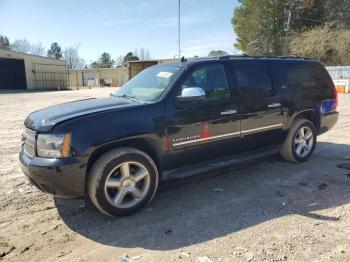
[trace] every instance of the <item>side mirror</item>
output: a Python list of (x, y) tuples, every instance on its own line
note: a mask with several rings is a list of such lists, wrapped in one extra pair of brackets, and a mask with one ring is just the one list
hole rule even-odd
[(198, 87), (191, 87), (182, 89), (181, 96), (177, 96), (177, 100), (180, 102), (191, 102), (202, 101), (206, 99), (206, 95), (204, 90), (202, 88)]

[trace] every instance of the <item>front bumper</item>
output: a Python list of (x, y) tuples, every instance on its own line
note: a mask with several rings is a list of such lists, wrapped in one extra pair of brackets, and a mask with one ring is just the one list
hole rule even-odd
[(328, 131), (334, 127), (337, 122), (339, 117), (339, 113), (335, 111), (326, 114), (322, 116), (321, 115), (320, 124), (319, 134), (322, 134)]
[(72, 198), (80, 197), (84, 196), (85, 188), (85, 177), (86, 165), (84, 165), (74, 158), (58, 159), (51, 159), (36, 157), (32, 159), (25, 155), (22, 150), (20, 153), (19, 158), (21, 164), (21, 168), (24, 173), (32, 184), (42, 191), (59, 197)]

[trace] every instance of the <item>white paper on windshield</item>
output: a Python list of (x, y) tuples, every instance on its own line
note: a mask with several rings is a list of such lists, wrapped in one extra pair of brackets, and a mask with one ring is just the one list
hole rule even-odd
[(174, 74), (170, 72), (159, 72), (157, 75), (157, 77), (168, 78), (172, 76)]

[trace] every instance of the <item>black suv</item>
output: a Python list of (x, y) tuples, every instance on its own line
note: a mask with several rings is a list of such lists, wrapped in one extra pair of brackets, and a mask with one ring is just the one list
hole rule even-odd
[(110, 96), (102, 99), (89, 99), (57, 105), (30, 114), (25, 121), (25, 129), (20, 160), (23, 171), (32, 183), (42, 191), (62, 197), (81, 197), (87, 195), (99, 210), (108, 215), (128, 215), (148, 204), (155, 195), (160, 179), (178, 178), (254, 161), (279, 152), (284, 159), (293, 162), (306, 161), (314, 151), (317, 135), (329, 130), (335, 125), (338, 119), (336, 90), (329, 74), (319, 62), (307, 59), (292, 57), (245, 57), (226, 56), (214, 58), (200, 59), (178, 63), (152, 66), (144, 70)]

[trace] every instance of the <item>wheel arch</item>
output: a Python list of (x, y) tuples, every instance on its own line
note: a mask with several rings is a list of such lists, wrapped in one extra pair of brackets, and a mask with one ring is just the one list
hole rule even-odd
[(108, 152), (114, 149), (119, 148), (125, 147), (132, 148), (139, 150), (148, 155), (154, 162), (158, 170), (159, 175), (161, 175), (162, 164), (161, 163), (160, 149), (157, 145), (156, 141), (150, 138), (133, 138), (124, 140), (116, 141), (104, 144), (95, 149), (90, 156), (87, 165), (85, 179), (85, 190), (86, 192), (88, 178), (92, 167), (97, 160), (103, 155)]
[(299, 119), (306, 119), (311, 121), (315, 126), (317, 132), (319, 132), (320, 128), (320, 117), (316, 110), (308, 109), (309, 110), (304, 110), (294, 114), (290, 121), (288, 126), (291, 127), (294, 122)]

